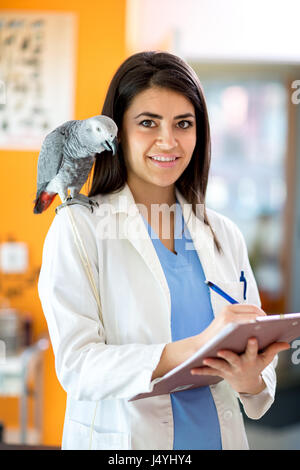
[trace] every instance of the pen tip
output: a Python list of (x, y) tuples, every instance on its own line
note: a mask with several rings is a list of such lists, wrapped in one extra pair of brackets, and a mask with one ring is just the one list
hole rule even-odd
[(205, 282), (207, 285), (209, 281), (207, 280), (205, 280)]

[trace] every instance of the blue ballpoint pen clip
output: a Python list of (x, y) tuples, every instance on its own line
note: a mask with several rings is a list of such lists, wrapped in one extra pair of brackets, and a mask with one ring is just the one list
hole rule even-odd
[(240, 282), (244, 282), (244, 286), (243, 299), (246, 300), (247, 283), (247, 281), (244, 275), (244, 271), (241, 271)]
[(216, 285), (210, 281), (207, 281), (206, 279), (205, 283), (213, 290), (228, 301), (232, 304), (235, 304), (240, 303), (234, 299), (225, 292), (220, 288)]

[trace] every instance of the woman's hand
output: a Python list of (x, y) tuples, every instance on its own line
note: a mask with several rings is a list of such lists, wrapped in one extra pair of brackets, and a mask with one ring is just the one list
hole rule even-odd
[[(218, 376), (226, 380), (236, 392), (254, 394), (259, 393), (266, 387), (261, 375), (262, 370), (268, 365), (279, 352), (290, 348), (289, 343), (283, 342), (271, 343), (262, 353), (258, 354), (258, 344), (256, 338), (250, 338), (244, 353), (240, 355), (228, 350), (220, 350), (217, 354), (218, 358), (207, 358), (203, 361), (204, 367), (196, 368), (191, 369), (191, 374)], [(253, 320), (260, 315), (267, 315), (260, 308), (254, 305), (234, 304), (235, 305), (226, 306), (217, 318), (216, 317), (207, 330), (214, 334), (221, 330), (226, 324), (234, 322), (241, 323), (246, 321)]]

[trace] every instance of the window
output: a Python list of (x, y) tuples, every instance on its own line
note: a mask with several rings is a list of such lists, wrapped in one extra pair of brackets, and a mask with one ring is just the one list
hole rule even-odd
[(286, 192), (285, 164), (287, 132), (287, 93), (284, 83), (277, 81), (249, 79), (251, 80), (201, 80), (207, 103), (211, 129), (212, 157), (210, 175), (207, 192), (207, 206), (227, 216), (236, 223), (243, 233), (248, 247), (249, 257), (260, 291), (264, 291), (273, 297), (280, 296), (283, 290), (283, 275), (281, 265), (281, 255), (284, 235), (283, 231), (284, 225), (283, 220)]

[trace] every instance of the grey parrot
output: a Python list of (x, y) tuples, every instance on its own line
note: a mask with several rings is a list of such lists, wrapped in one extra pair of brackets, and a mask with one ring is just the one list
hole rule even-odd
[[(98, 204), (86, 196), (79, 193), (87, 179), (94, 162), (96, 153), (100, 153), (105, 150), (110, 151), (115, 155), (117, 148), (117, 125), (111, 118), (101, 115), (82, 120), (72, 120), (66, 122), (49, 133), (44, 139), (38, 159), (37, 190), (33, 213), (40, 214), (49, 207), (58, 193), (63, 203), (56, 208), (56, 212), (65, 206), (78, 203), (87, 206), (93, 213), (93, 206)], [(67, 195), (70, 188), (70, 196)]]

